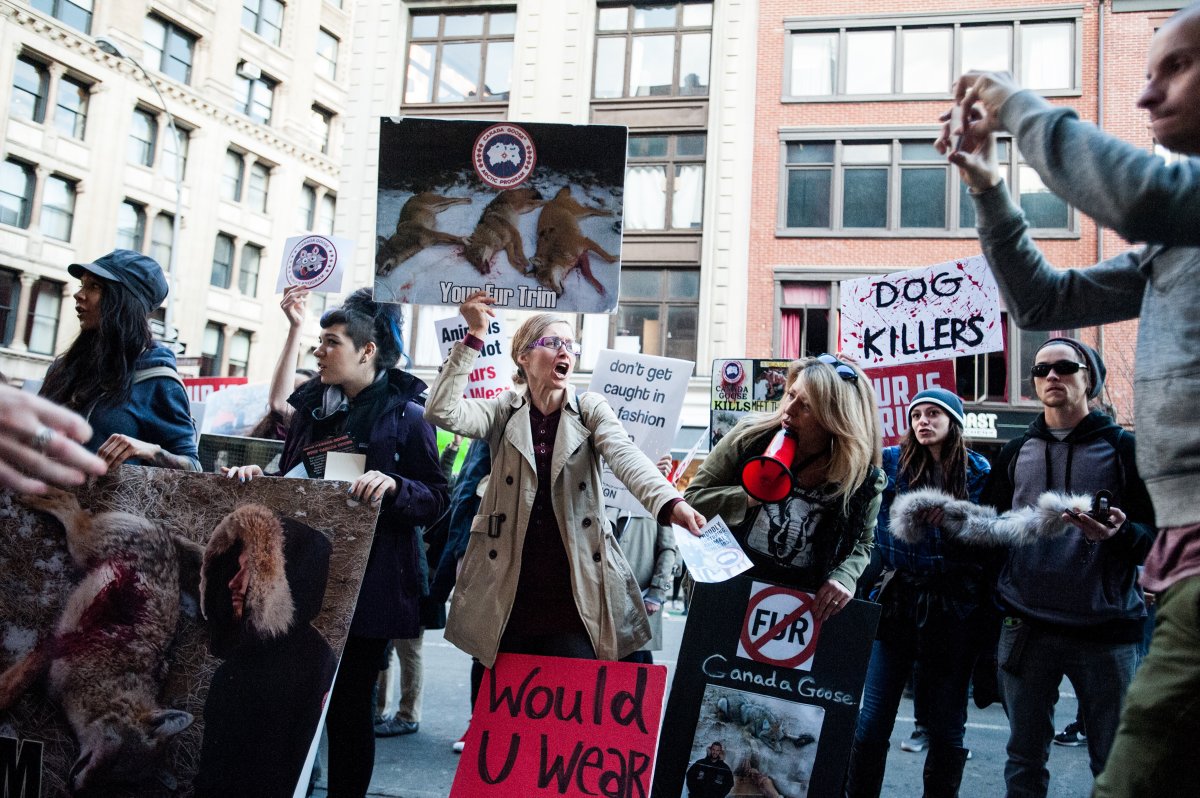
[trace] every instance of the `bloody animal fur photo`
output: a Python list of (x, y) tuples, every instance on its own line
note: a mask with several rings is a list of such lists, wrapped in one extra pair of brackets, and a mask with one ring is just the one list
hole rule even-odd
[[(0, 490), (0, 617), (4, 618), (0, 665), (0, 736), (16, 740), (28, 766), (16, 794), (29, 787), (32, 772), (44, 798), (74, 795), (150, 798), (229, 794), (230, 776), (260, 779), (246, 795), (293, 795), (345, 637), (370, 545), (377, 511), (346, 498), (344, 484), (280, 479), (233, 485), (220, 476), (127, 466), (76, 490), (21, 497)], [(250, 680), (263, 699), (247, 709), (243, 686)]]

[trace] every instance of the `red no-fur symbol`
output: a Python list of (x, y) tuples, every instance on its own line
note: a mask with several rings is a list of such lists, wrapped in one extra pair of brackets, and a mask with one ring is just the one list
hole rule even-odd
[[(780, 667), (797, 668), (811, 659), (815, 651), (819, 634), (819, 623), (812, 614), (812, 606), (816, 600), (814, 595), (780, 587), (755, 583), (740, 635), (738, 655), (759, 662)], [(768, 603), (773, 603), (778, 607), (763, 611), (771, 612), (773, 620), (781, 611), (783, 616), (752, 638), (752, 629), (759, 624), (758, 616), (759, 608)], [(783, 609), (777, 605), (787, 605), (794, 602), (795, 606)], [(769, 601), (776, 597), (782, 597), (783, 601)], [(772, 641), (776, 644), (766, 651)]]

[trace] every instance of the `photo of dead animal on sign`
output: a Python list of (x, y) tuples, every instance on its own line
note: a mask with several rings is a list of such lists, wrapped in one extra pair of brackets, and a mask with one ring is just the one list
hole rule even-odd
[(14, 795), (56, 797), (81, 794), (135, 798), (241, 795), (292, 796), (306, 773), (306, 762), (351, 619), (372, 539), (378, 509), (348, 500), (344, 483), (266, 478), (240, 485), (220, 476), (126, 466), (74, 492), (53, 490), (44, 496), (19, 496), (0, 490), (0, 626), (0, 766)]
[[(762, 796), (785, 795), (789, 798), (805, 798), (809, 793), (809, 785), (825, 713), (822, 707), (797, 703), (710, 684), (705, 691), (693, 741), (686, 781), (690, 794), (701, 795), (717, 794), (704, 791), (723, 778), (731, 778), (729, 796)], [(730, 768), (727, 777), (719, 762)]]
[(413, 118), (381, 119), (374, 298), (378, 302), (455, 306), (476, 290), (488, 290), (500, 308), (615, 313), (619, 291), (627, 128), (619, 126), (547, 124)]

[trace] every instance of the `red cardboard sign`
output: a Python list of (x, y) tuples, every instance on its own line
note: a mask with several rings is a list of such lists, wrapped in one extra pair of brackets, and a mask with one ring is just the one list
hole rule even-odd
[(450, 795), (454, 798), (561, 796), (595, 795), (610, 798), (645, 798), (649, 794), (666, 680), (666, 667), (603, 661), (502, 654), (484, 677)]
[(203, 402), (209, 394), (227, 387), (247, 384), (248, 377), (200, 377), (198, 378), (183, 378), (183, 383), (187, 391), (189, 400), (193, 402)]
[(907, 405), (921, 391), (935, 387), (955, 391), (954, 360), (943, 360), (883, 368), (866, 369), (865, 373), (870, 377), (879, 408), (884, 446), (898, 445), (908, 429)]

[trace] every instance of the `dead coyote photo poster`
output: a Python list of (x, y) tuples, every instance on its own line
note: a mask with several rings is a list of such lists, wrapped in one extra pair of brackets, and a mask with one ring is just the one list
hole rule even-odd
[(372, 540), (377, 509), (346, 500), (345, 483), (265, 478), (241, 485), (218, 476), (124, 465), (115, 473), (71, 492), (55, 490), (41, 496), (0, 495), (0, 718), (0, 792), (48, 798), (85, 794), (115, 798), (203, 798), (229, 795), (292, 797), (301, 777), (348, 628)]
[(627, 129), (619, 126), (577, 125), (412, 118), (383, 118), (380, 133), (374, 295), (375, 301), (433, 305), (458, 305), (474, 290), (487, 290), (501, 307), (525, 310), (615, 312), (619, 290)]

